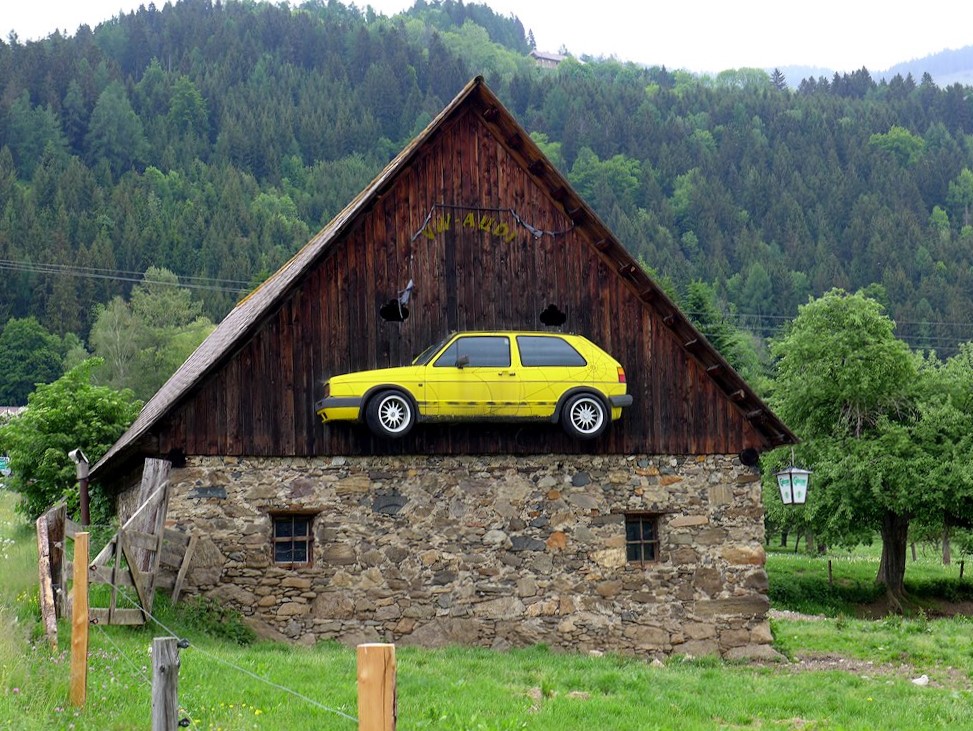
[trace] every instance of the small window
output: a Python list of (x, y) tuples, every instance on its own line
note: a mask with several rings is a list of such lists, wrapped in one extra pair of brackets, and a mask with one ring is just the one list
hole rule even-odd
[(279, 565), (296, 566), (309, 566), (312, 560), (313, 526), (313, 515), (301, 514), (272, 515), (273, 527), (273, 547), (274, 563)]
[(509, 338), (501, 336), (470, 336), (458, 338), (435, 361), (434, 367), (456, 367), (462, 357), (468, 358), (467, 367), (509, 367), (511, 363)]
[(517, 340), (522, 365), (526, 367), (558, 366), (571, 367), (582, 367), (587, 365), (585, 359), (571, 344), (559, 337), (518, 336)]
[(657, 515), (651, 514), (626, 514), (625, 519), (627, 561), (642, 564), (658, 561), (659, 553), (659, 520)]

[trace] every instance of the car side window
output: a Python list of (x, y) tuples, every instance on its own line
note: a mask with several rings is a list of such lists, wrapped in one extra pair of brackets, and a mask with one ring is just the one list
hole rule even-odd
[(456, 367), (462, 358), (468, 358), (467, 367), (509, 367), (511, 363), (509, 338), (498, 336), (471, 336), (458, 338), (435, 360), (434, 367)]
[(560, 366), (571, 367), (586, 366), (587, 364), (583, 356), (568, 342), (558, 337), (518, 336), (517, 340), (522, 366), (529, 367)]

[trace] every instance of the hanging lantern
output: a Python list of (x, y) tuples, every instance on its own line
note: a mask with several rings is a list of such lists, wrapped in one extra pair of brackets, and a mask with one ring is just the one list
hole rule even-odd
[(805, 504), (808, 490), (811, 471), (791, 465), (785, 469), (775, 473), (782, 501), (786, 505), (796, 504), (800, 505)]

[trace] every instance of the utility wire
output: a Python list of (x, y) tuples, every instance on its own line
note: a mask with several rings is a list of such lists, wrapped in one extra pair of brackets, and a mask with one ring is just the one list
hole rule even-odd
[[(4, 259), (0, 259), (0, 271), (13, 271), (56, 276), (71, 276), (122, 282), (153, 284), (193, 289), (241, 294), (251, 291), (252, 283), (247, 281), (196, 276), (181, 276), (177, 283), (144, 278), (144, 274), (138, 272)], [(957, 352), (959, 343), (973, 339), (973, 322), (895, 320), (899, 338), (915, 349), (932, 349), (943, 348), (945, 352)], [(744, 329), (764, 338), (776, 336), (795, 316), (735, 311), (723, 314), (723, 321), (739, 329)], [(430, 211), (423, 225), (416, 233), (414, 238), (418, 236), (428, 223), (435, 207), (449, 207), (438, 203)], [(692, 318), (704, 317), (707, 313), (689, 311), (684, 314)], [(914, 328), (936, 330), (927, 334), (907, 332)], [(716, 332), (700, 329), (704, 336), (711, 337)], [(944, 327), (954, 332), (943, 332)], [(542, 232), (556, 234), (562, 232)], [(506, 211), (511, 209), (495, 209)]]
[[(205, 650), (197, 644), (191, 643), (191, 647), (201, 654), (232, 669), (236, 670), (260, 682), (298, 698), (309, 704), (322, 710), (339, 716), (358, 724), (358, 719), (337, 709), (326, 706), (313, 699), (285, 686), (278, 684), (251, 671)], [(134, 599), (121, 587), (106, 580), (105, 583), (113, 587), (121, 597), (134, 607), (140, 610), (154, 623), (173, 637), (180, 637), (180, 635), (164, 624), (150, 612), (142, 607), (138, 601)]]
[(0, 270), (13, 271), (60, 276), (70, 276), (115, 281), (163, 285), (194, 289), (228, 292), (238, 294), (251, 290), (251, 283), (242, 281), (193, 276), (182, 276), (177, 283), (146, 278), (143, 274), (135, 272), (55, 264), (47, 264), (34, 262), (0, 259)]

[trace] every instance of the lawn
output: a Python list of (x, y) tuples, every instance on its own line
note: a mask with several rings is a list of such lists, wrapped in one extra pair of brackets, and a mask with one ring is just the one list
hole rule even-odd
[[(423, 650), (397, 647), (399, 728), (449, 731), (525, 729), (568, 731), (575, 729), (815, 729), (951, 729), (969, 727), (969, 710), (973, 695), (973, 624), (967, 617), (855, 619), (849, 597), (869, 590), (877, 560), (875, 551), (850, 554), (842, 562), (832, 553), (834, 585), (828, 585), (827, 559), (773, 551), (768, 560), (775, 609), (833, 609), (828, 617), (772, 619), (777, 647), (790, 662), (768, 665), (726, 663), (713, 658), (673, 658), (664, 664), (611, 655), (596, 657), (554, 653), (541, 646), (499, 653), (480, 649)], [(32, 531), (12, 515), (13, 497), (0, 494), (0, 729), (88, 729), (100, 731), (150, 728), (151, 638), (174, 633), (192, 642), (180, 655), (179, 696), (186, 717), (195, 729), (357, 729), (355, 651), (330, 642), (308, 648), (266, 643), (238, 644), (245, 634), (213, 605), (190, 605), (175, 609), (160, 602), (155, 624), (146, 628), (94, 627), (91, 632), (87, 706), (80, 710), (68, 706), (68, 624), (62, 623), (57, 654), (37, 639), (36, 562)], [(942, 582), (958, 584), (955, 567), (944, 570), (932, 557), (927, 568), (915, 570), (923, 587)], [(790, 606), (775, 597), (780, 592), (799, 600)]]

